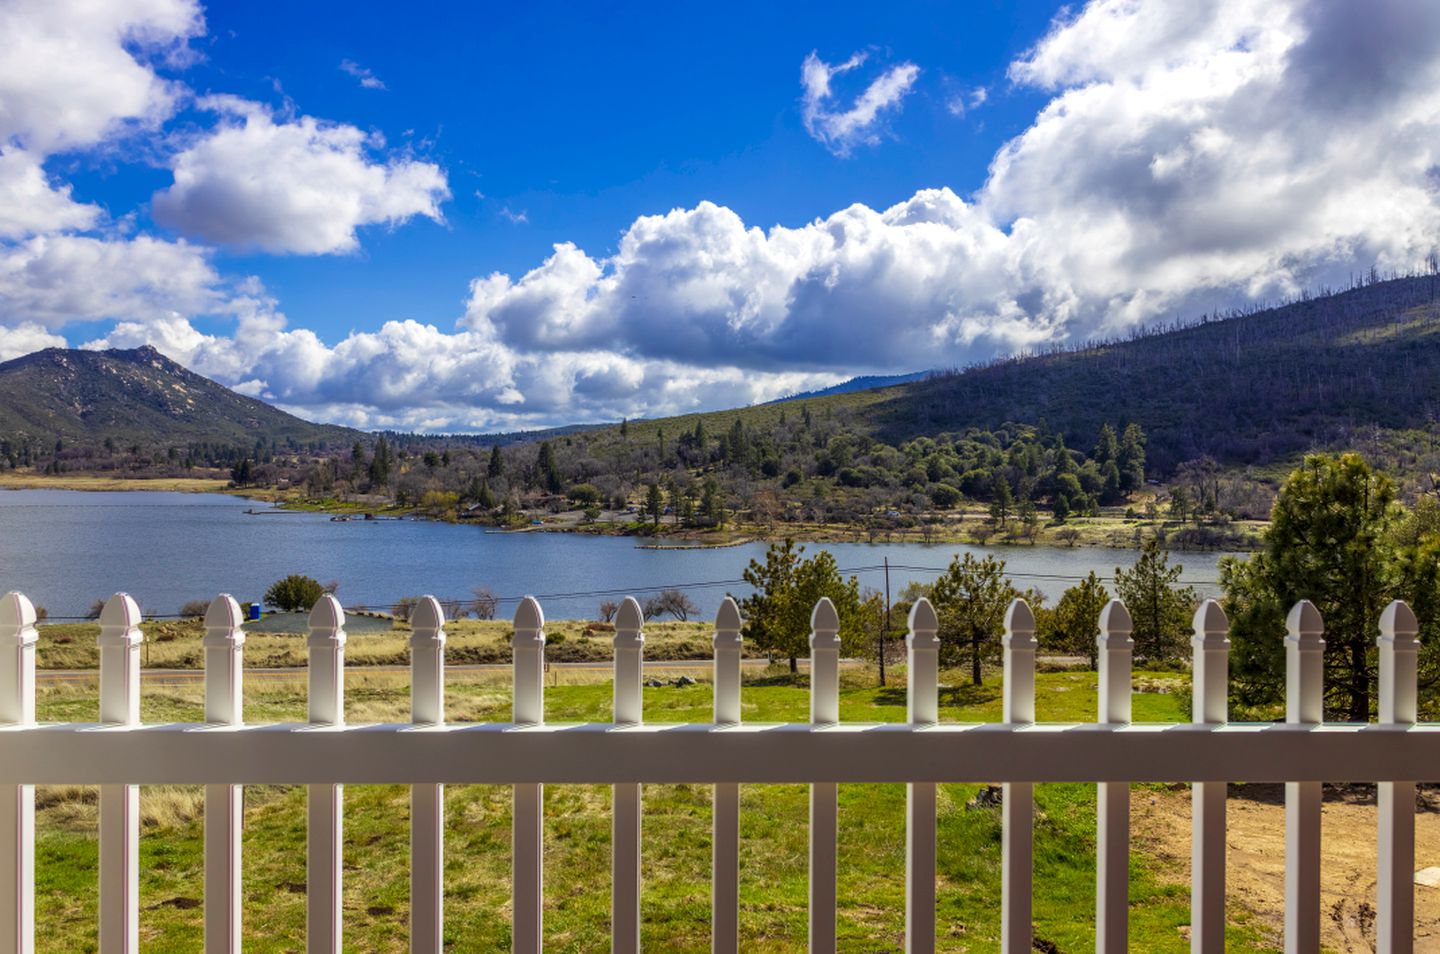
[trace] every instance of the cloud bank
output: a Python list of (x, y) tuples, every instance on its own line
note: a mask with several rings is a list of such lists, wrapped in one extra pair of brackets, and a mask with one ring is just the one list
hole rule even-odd
[[(810, 222), (764, 227), (713, 201), (638, 218), (622, 230), (613, 254), (599, 255), (565, 242), (523, 275), (478, 271), (453, 327), (399, 320), (328, 344), (306, 329), (292, 329), (260, 283), (219, 273), (207, 242), (307, 255), (353, 251), (365, 226), (439, 217), (446, 186), (442, 170), (406, 156), (388, 156), (355, 128), (275, 115), (250, 104), (220, 103), (217, 127), (175, 155), (175, 184), (156, 198), (156, 212), (187, 239), (91, 235), (102, 216), (45, 175), (38, 157), (154, 127), (173, 111), (178, 92), (153, 66), (202, 27), (191, 4), (133, 3), (133, 19), (78, 26), (38, 5), (13, 7), (10, 25), (92, 44), (124, 80), (114, 89), (65, 74), (38, 92), (0, 71), (0, 195), (21, 197), (0, 207), (0, 357), (48, 340), (75, 321), (113, 320), (94, 346), (153, 343), (195, 369), (309, 416), (363, 425), (478, 430), (675, 412), (759, 401), (859, 374), (963, 363), (1019, 349), (1124, 331), (1139, 324), (1343, 282), (1353, 269), (1420, 267), (1440, 236), (1440, 8), (1398, 0), (1356, 5), (1340, 0), (1098, 0), (1059, 20), (1009, 68), (1009, 82), (1049, 97), (1028, 127), (998, 151), (977, 189), (928, 188), (880, 210), (857, 204)], [(918, 67), (887, 69), (850, 105), (836, 106), (831, 79), (860, 67), (863, 55), (833, 66), (812, 55), (805, 63), (801, 121), (837, 153), (883, 139), (883, 120), (919, 83)], [(53, 116), (37, 105), (74, 94), (75, 116)], [(195, 316), (228, 318), (227, 333), (201, 333)], [(239, 181), (246, 162), (268, 169), (262, 186)], [(311, 175), (286, 176), (290, 162), (327, 180), (308, 191)]]

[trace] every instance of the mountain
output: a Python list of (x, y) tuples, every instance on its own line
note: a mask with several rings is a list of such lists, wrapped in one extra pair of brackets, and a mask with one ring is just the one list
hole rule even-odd
[(363, 435), (344, 427), (312, 424), (251, 397), (243, 396), (185, 368), (148, 346), (136, 349), (96, 351), (51, 348), (0, 363), (0, 437), (13, 441), (29, 438), (48, 445), (58, 439), (71, 443), (97, 445), (108, 438), (122, 445), (167, 446), (204, 442), (250, 447), (259, 439), (283, 443), (328, 444), (348, 443)]
[(796, 394), (765, 403), (773, 404), (817, 397), (883, 388), (923, 379), (933, 372), (927, 371), (920, 371), (905, 374), (857, 376), (830, 387)]
[(833, 426), (896, 446), (914, 438), (1002, 429), (1007, 423), (1043, 426), (1063, 435), (1070, 448), (1090, 449), (1102, 424), (1138, 423), (1148, 435), (1147, 456), (1151, 470), (1162, 476), (1184, 461), (1207, 455), (1230, 467), (1288, 466), (1309, 449), (1359, 448), (1399, 473), (1419, 473), (1425, 455), (1440, 455), (1440, 275), (1367, 282), (1340, 292), (1310, 297), (1275, 308), (1137, 332), (1129, 338), (1002, 360), (963, 370), (936, 372), (894, 386), (806, 397), (735, 410), (632, 423), (631, 440), (686, 433), (702, 420), (710, 435), (721, 433), (738, 419), (761, 434), (771, 432), (788, 412), (834, 422)]

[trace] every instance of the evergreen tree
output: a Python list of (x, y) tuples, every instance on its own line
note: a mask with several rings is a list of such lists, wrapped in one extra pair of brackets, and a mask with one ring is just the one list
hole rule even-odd
[(648, 490), (645, 510), (650, 515), (654, 525), (658, 530), (664, 510), (664, 495), (658, 483), (651, 483)]
[(504, 473), (504, 459), (499, 445), (493, 445), (491, 451), (487, 467), (487, 477), (491, 479), (499, 478)]
[(992, 476), (992, 489), (993, 499), (990, 509), (990, 513), (1000, 526), (1004, 526), (1010, 515), (1013, 505), (1013, 496), (1009, 482), (1003, 472), (997, 470)]
[(1096, 668), (1098, 660), (1098, 636), (1099, 616), (1111, 597), (1093, 570), (1080, 583), (1065, 590), (1053, 611), (1042, 615), (1043, 624), (1037, 635), (1043, 648), (1057, 653), (1087, 657), (1091, 669)]
[(1114, 430), (1108, 422), (1102, 425), (1092, 457), (1102, 468), (1107, 463), (1115, 460), (1118, 455), (1118, 445)]
[(951, 561), (946, 572), (931, 586), (930, 597), (940, 621), (941, 665), (956, 666), (964, 654), (968, 654), (973, 685), (983, 685), (983, 662), (998, 655), (1004, 616), (1012, 600), (1020, 594), (1005, 575), (1005, 562), (988, 555), (981, 561), (968, 552)]
[(1133, 492), (1143, 487), (1145, 482), (1145, 452), (1146, 436), (1138, 424), (1132, 423), (1126, 426), (1121, 439), (1117, 462), (1119, 469), (1121, 490), (1127, 493)]
[(1283, 699), (1285, 683), (1284, 635), (1286, 614), (1297, 601), (1309, 598), (1324, 619), (1326, 712), (1354, 723), (1371, 720), (1376, 658), (1375, 636), (1378, 618), (1386, 603), (1398, 596), (1423, 602), (1434, 588), (1434, 579), (1417, 587), (1413, 569), (1424, 566), (1423, 543), (1436, 538), (1418, 533), (1415, 548), (1402, 547), (1406, 558), (1391, 566), (1396, 551), (1390, 531), (1396, 517), (1393, 486), (1387, 477), (1372, 470), (1359, 454), (1349, 453), (1339, 456), (1311, 455), (1289, 476), (1276, 499), (1270, 527), (1263, 533), (1263, 549), (1246, 561), (1230, 557), (1220, 563), (1225, 607), (1231, 622), (1232, 693), (1244, 705), (1276, 704)]
[(1155, 537), (1145, 540), (1138, 561), (1128, 570), (1116, 567), (1115, 584), (1118, 596), (1129, 610), (1133, 624), (1132, 636), (1136, 659), (1151, 663), (1163, 663), (1183, 657), (1187, 643), (1191, 618), (1198, 600), (1193, 587), (1176, 585), (1183, 571), (1180, 565), (1170, 566), (1167, 553)]
[(796, 672), (798, 657), (809, 653), (810, 618), (816, 603), (823, 597), (829, 597), (835, 606), (840, 622), (842, 649), (858, 647), (862, 639), (859, 588), (857, 578), (842, 579), (832, 554), (822, 552), (808, 560), (803, 558), (804, 549), (788, 539), (782, 543), (770, 545), (764, 563), (752, 559), (743, 576), (755, 592), (740, 603), (745, 621), (743, 635), (759, 648), (788, 658), (791, 672)]
[(393, 461), (390, 446), (382, 435), (377, 441), (369, 470), (369, 477), (372, 485), (383, 488), (388, 485)]

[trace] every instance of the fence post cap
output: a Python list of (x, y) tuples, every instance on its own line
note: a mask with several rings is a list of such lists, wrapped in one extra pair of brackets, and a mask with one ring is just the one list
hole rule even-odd
[(1380, 635), (1377, 641), (1382, 644), (1391, 643), (1396, 650), (1415, 651), (1418, 646), (1418, 622), (1414, 613), (1405, 601), (1394, 600), (1382, 612), (1379, 622)]
[(1310, 600), (1301, 600), (1292, 607), (1287, 616), (1286, 623), (1287, 630), (1286, 643), (1292, 643), (1305, 650), (1319, 650), (1325, 646), (1322, 637), (1324, 630), (1323, 617)]
[(39, 637), (35, 629), (37, 614), (31, 599), (17, 591), (9, 591), (0, 601), (0, 633), (9, 641), (13, 640), (15, 645), (22, 646), (34, 644)]
[(418, 599), (410, 615), (411, 634), (411, 646), (433, 641), (445, 642), (445, 635), (443, 629), (445, 618), (443, 608), (434, 596), (426, 595)]
[(433, 595), (425, 595), (418, 599), (410, 615), (410, 622), (412, 631), (420, 630), (433, 631), (440, 629), (445, 621), (444, 611), (439, 602)]
[(99, 618), (101, 633), (99, 639), (99, 645), (137, 644), (144, 638), (138, 626), (142, 618), (139, 607), (135, 600), (126, 593), (118, 592), (105, 603)]
[(738, 634), (743, 625), (743, 620), (736, 602), (732, 597), (727, 595), (722, 601), (716, 615), (714, 623), (715, 637), (718, 641), (722, 633), (729, 634), (734, 633), (738, 640)]
[(812, 611), (810, 644), (811, 648), (838, 649), (840, 644), (838, 636), (839, 624), (838, 614), (833, 603), (829, 597), (820, 597)]
[(627, 596), (622, 602), (615, 616), (615, 633), (613, 642), (616, 647), (633, 647), (643, 645), (644, 639), (643, 633), (644, 615), (638, 600), (632, 596)]
[(937, 634), (939, 626), (938, 618), (933, 606), (927, 598), (921, 597), (912, 606), (908, 616), (908, 630), (905, 640), (908, 645), (917, 649), (936, 649), (940, 646)]
[(1192, 625), (1193, 634), (1192, 642), (1196, 647), (1220, 649), (1228, 646), (1229, 621), (1220, 603), (1214, 599), (1206, 599), (1197, 608), (1193, 616)]
[(1030, 604), (1019, 597), (1009, 600), (1009, 606), (1005, 612), (1005, 636), (1009, 637), (1022, 636), (1035, 636), (1035, 611), (1030, 609)]
[(546, 643), (543, 631), (544, 623), (544, 615), (539, 602), (532, 596), (526, 596), (517, 607), (513, 621), (514, 634), (513, 639), (513, 646), (542, 646)]
[(243, 616), (239, 604), (230, 594), (222, 593), (213, 599), (206, 610), (203, 623), (205, 631), (202, 644), (208, 646), (226, 646), (242, 644), (246, 638), (242, 628)]
[(1118, 599), (1111, 599), (1103, 608), (1099, 617), (1099, 642), (1102, 648), (1111, 643), (1128, 647), (1133, 626), (1132, 618), (1123, 602)]
[(313, 646), (313, 640), (332, 641), (343, 644), (345, 640), (344, 623), (345, 614), (337, 598), (331, 594), (324, 594), (314, 605), (308, 617), (308, 625)]

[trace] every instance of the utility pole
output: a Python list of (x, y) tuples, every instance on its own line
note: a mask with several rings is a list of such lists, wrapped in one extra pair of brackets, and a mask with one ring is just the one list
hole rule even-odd
[(886, 642), (886, 637), (890, 623), (891, 608), (890, 603), (890, 582), (888, 560), (888, 555), (884, 559), (885, 587), (885, 611), (879, 639), (879, 683), (883, 688), (886, 684), (885, 664)]

